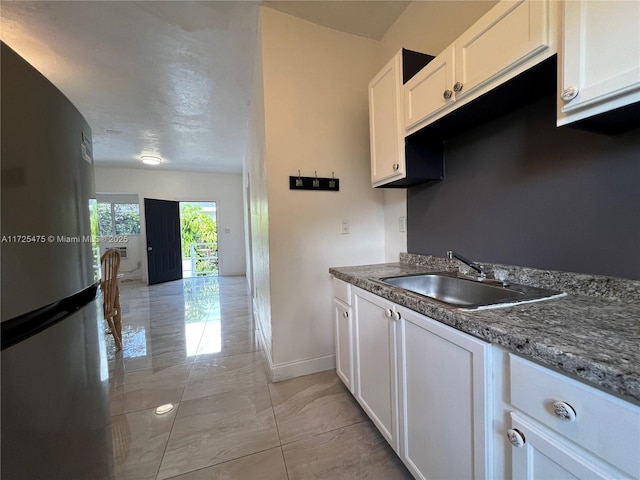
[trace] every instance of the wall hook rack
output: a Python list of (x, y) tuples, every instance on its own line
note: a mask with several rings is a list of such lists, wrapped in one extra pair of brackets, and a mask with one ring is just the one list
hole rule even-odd
[(339, 179), (335, 177), (334, 171), (332, 173), (331, 178), (318, 177), (316, 170), (313, 177), (302, 177), (298, 169), (298, 176), (289, 176), (289, 188), (292, 190), (304, 190), (327, 191), (339, 191)]

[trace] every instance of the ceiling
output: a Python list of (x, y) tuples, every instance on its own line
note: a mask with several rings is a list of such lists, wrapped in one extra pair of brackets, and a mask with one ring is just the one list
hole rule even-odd
[[(161, 169), (234, 173), (241, 172), (246, 142), (252, 74), (260, 4), (256, 1), (169, 1), (117, 2), (111, 1), (1, 2), (0, 37), (59, 88), (80, 110), (92, 128), (95, 163), (100, 166), (146, 168), (139, 160), (142, 154), (158, 155), (164, 160)], [(267, 1), (267, 6), (327, 27), (378, 40), (408, 5), (406, 1)]]

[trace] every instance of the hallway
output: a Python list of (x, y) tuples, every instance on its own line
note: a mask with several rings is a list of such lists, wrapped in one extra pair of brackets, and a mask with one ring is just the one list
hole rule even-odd
[[(278, 480), (311, 478), (342, 479), (397, 479), (412, 478), (332, 370), (273, 384), (268, 383), (251, 313), (251, 302), (245, 277), (200, 277), (151, 286), (124, 282), (121, 287), (124, 351), (115, 353), (112, 337), (107, 336), (116, 479), (199, 479)], [(156, 408), (167, 403), (176, 405), (169, 413), (157, 414)]]

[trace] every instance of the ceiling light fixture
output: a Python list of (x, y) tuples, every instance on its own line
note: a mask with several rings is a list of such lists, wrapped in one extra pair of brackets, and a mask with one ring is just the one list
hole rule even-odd
[(162, 162), (160, 158), (155, 156), (148, 155), (144, 155), (140, 157), (142, 161), (144, 164), (157, 166), (158, 165)]

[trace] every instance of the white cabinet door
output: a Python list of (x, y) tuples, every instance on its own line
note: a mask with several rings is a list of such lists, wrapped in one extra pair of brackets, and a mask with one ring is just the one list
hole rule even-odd
[(420, 122), (431, 117), (454, 102), (456, 98), (453, 94), (454, 72), (454, 49), (450, 47), (439, 55), (407, 83), (404, 88), (405, 116), (405, 127), (408, 129)]
[(527, 59), (548, 48), (549, 40), (547, 2), (538, 0), (501, 1), (486, 15), (477, 22), (455, 41), (455, 67), (456, 96), (460, 97), (468, 93), (497, 75), (505, 73)]
[(400, 307), (398, 311), (401, 317), (400, 348), (400, 407), (402, 422), (401, 457), (416, 478), (427, 479), (472, 479), (491, 478), (489, 391), (489, 344), (414, 312)]
[(372, 185), (376, 186), (397, 178), (403, 178), (405, 174), (404, 147), (404, 129), (400, 121), (402, 117), (401, 89), (402, 83), (402, 52), (400, 51), (382, 69), (369, 84), (369, 111)]
[(346, 305), (338, 299), (334, 299), (334, 320), (335, 334), (336, 356), (336, 372), (346, 386), (352, 393), (354, 392), (353, 385), (352, 334), (352, 312), (350, 307)]
[(405, 135), (410, 135), (467, 103), (497, 87), (556, 53), (557, 7), (546, 0), (502, 0), (466, 31), (450, 46), (417, 74), (404, 86), (405, 118)]
[[(564, 30), (561, 67), (562, 73), (559, 83), (561, 108), (562, 114), (558, 121), (560, 125), (640, 101), (640, 3), (636, 0), (620, 1), (573, 0), (564, 2)], [(569, 93), (572, 86), (578, 95), (571, 99)], [(562, 98), (566, 90), (565, 100)]]
[(397, 358), (396, 341), (397, 321), (393, 316), (393, 304), (375, 295), (360, 289), (354, 289), (353, 301), (355, 326), (355, 397), (394, 450), (398, 451), (397, 374)]
[(558, 480), (581, 479), (630, 479), (631, 477), (584, 453), (576, 451), (567, 440), (523, 418), (516, 413), (511, 413), (512, 428), (509, 432), (514, 442), (520, 442), (520, 446), (512, 448), (512, 479), (517, 480)]

